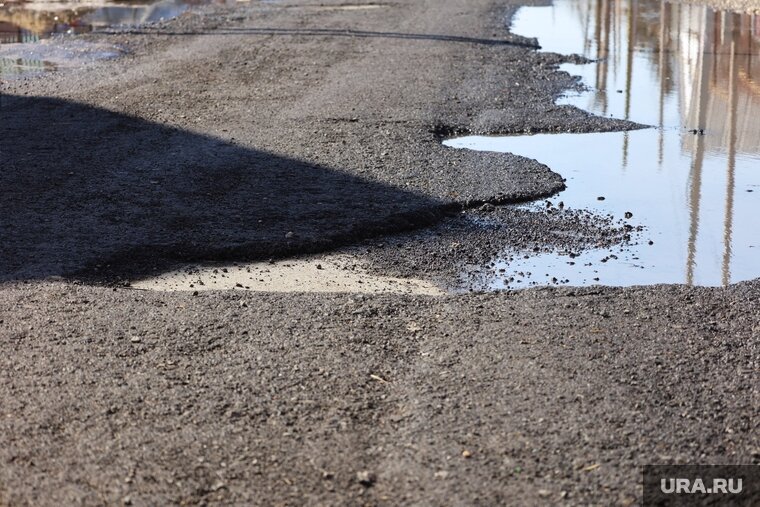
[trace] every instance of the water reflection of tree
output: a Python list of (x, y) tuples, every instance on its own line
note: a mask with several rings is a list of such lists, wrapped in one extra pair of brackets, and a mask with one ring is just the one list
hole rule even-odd
[(30, 2), (18, 2), (0, 3), (0, 43), (33, 42), (56, 33), (84, 33), (92, 30), (94, 25), (137, 24), (156, 20), (161, 17), (172, 17), (182, 12), (188, 6), (212, 3), (212, 0), (95, 0), (82, 3), (78, 2), (68, 2), (56, 3), (54, 10), (40, 9)]
[(18, 74), (25, 74), (37, 72), (39, 73), (56, 69), (55, 65), (44, 61), (29, 59), (20, 59), (0, 58), (0, 76)]
[[(595, 98), (599, 111), (607, 112), (607, 94), (616, 92), (608, 89), (612, 75), (625, 72), (627, 85), (631, 85), (634, 71), (633, 53), (643, 56), (657, 75), (660, 85), (660, 101), (662, 106), (667, 97), (678, 95), (683, 125), (695, 128), (709, 128), (718, 135), (711, 136), (705, 149), (726, 151), (728, 144), (728, 133), (732, 103), (737, 103), (739, 113), (746, 121), (760, 114), (760, 71), (752, 58), (760, 49), (760, 17), (751, 14), (714, 11), (704, 6), (674, 4), (661, 0), (581, 0), (571, 4), (585, 30), (588, 55), (601, 60), (598, 66), (595, 86), (599, 92)], [(742, 129), (737, 140), (737, 150), (757, 152), (760, 147), (760, 129)], [(625, 112), (628, 117), (636, 90), (627, 86)], [(729, 68), (733, 65), (736, 79), (730, 79)], [(707, 77), (706, 86), (700, 86), (700, 80)], [(705, 123), (698, 125), (701, 112)], [(736, 101), (729, 100), (734, 92)]]
[[(691, 161), (687, 193), (690, 219), (686, 271), (686, 283), (693, 283), (696, 264), (696, 246), (700, 223), (704, 162), (709, 153), (722, 153), (726, 159), (725, 219), (723, 237), (722, 281), (724, 285), (730, 283), (736, 164), (740, 153), (760, 154), (760, 128), (754, 120), (760, 115), (760, 71), (753, 58), (760, 48), (760, 17), (751, 14), (715, 11), (705, 6), (670, 3), (664, 0), (581, 0), (571, 4), (578, 16), (586, 36), (586, 53), (602, 61), (597, 65), (595, 107), (606, 114), (610, 83), (615, 83), (614, 76), (624, 71), (626, 80), (624, 116), (628, 118), (636, 89), (632, 88), (635, 61), (633, 55), (644, 58), (659, 80), (659, 126), (676, 126), (664, 124), (666, 101), (674, 101), (683, 126), (694, 129), (706, 129), (709, 135), (685, 136), (681, 148)], [(660, 143), (660, 164), (663, 150), (661, 134)], [(629, 149), (624, 145), (624, 161)]]
[(78, 32), (88, 31), (90, 29), (81, 21), (82, 17), (88, 13), (90, 9), (51, 12), (31, 10), (11, 6), (4, 8), (0, 8), (0, 43), (31, 42), (37, 41), (42, 37), (55, 33)]

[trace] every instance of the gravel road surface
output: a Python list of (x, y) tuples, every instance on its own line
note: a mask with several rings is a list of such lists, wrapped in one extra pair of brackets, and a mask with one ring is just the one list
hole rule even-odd
[[(592, 245), (620, 239), (618, 224), (603, 219), (553, 218), (505, 208), (488, 214), (506, 226), (489, 231), (463, 225), (461, 212), (545, 197), (564, 188), (562, 176), (528, 158), (446, 149), (440, 139), (459, 133), (585, 132), (639, 127), (552, 103), (559, 93), (578, 84), (556, 66), (574, 57), (539, 53), (535, 41), (508, 34), (508, 20), (519, 2), (492, 0), (421, 0), (410, 2), (284, 1), (205, 7), (169, 22), (84, 36), (80, 41), (116, 46), (124, 56), (42, 76), (3, 81), (0, 102), (0, 232), (0, 505), (206, 504), (271, 505), (632, 505), (641, 501), (641, 465), (655, 463), (759, 463), (760, 284), (749, 282), (722, 289), (664, 286), (633, 288), (544, 289), (490, 294), (431, 296), (217, 292), (156, 292), (131, 289), (125, 282), (156, 275), (187, 261), (258, 261), (404, 237), (431, 229), (462, 236), (469, 258), (486, 258), (499, 244), (540, 245), (573, 234)], [(373, 257), (375, 270), (427, 279), (454, 270), (461, 258), (448, 252), (448, 241), (413, 241), (413, 249), (391, 247)]]

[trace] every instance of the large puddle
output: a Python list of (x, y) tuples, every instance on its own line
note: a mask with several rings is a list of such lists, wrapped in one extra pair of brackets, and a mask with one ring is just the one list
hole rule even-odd
[(568, 189), (552, 199), (555, 204), (607, 213), (647, 227), (640, 244), (611, 251), (589, 251), (577, 256), (568, 252), (525, 257), (509, 251), (495, 261), (490, 275), (475, 284), (490, 289), (564, 283), (571, 285), (625, 285), (671, 283), (717, 286), (760, 277), (760, 122), (760, 61), (755, 61), (760, 47), (760, 16), (716, 11), (707, 7), (654, 0), (555, 0), (552, 7), (523, 7), (513, 21), (512, 32), (537, 38), (544, 51), (582, 54), (596, 63), (562, 67), (581, 77), (590, 90), (558, 100), (598, 114), (658, 126), (654, 129), (615, 133), (460, 138), (445, 143), (451, 147), (515, 153), (538, 160), (567, 178)]
[[(212, 2), (207, 0), (112, 1), (108, 0), (93, 0), (52, 2), (44, 1), (34, 1), (0, 0), (0, 44), (20, 44), (25, 46), (19, 50), (10, 50), (6, 47), (0, 55), (0, 75), (7, 76), (34, 73), (55, 70), (61, 63), (51, 58), (29, 58), (26, 53), (44, 53), (44, 49), (30, 48), (31, 44), (42, 42), (54, 36), (66, 34), (70, 35), (90, 32), (101, 28), (119, 26), (134, 26), (171, 19), (183, 13), (195, 5), (204, 5)], [(22, 56), (6, 57), (5, 53), (13, 54), (22, 52)], [(227, 0), (218, 0), (223, 4)]]
[(209, 3), (203, 0), (174, 0), (113, 2), (115, 1), (50, 2), (6, 0), (0, 3), (0, 43), (21, 43), (36, 42), (50, 37), (55, 34), (73, 34), (86, 33), (99, 28), (114, 26), (137, 25), (170, 19), (184, 12), (194, 4), (198, 5)]

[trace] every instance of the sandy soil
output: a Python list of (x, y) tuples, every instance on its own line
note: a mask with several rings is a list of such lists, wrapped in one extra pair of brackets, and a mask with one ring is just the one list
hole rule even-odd
[[(535, 42), (509, 35), (504, 28), (513, 4), (495, 0), (419, 0), (351, 8), (344, 2), (254, 2), (213, 8), (148, 28), (87, 36), (89, 41), (121, 47), (127, 56), (47, 76), (2, 83), (0, 206), (0, 257), (0, 504), (499, 505), (629, 505), (641, 501), (641, 465), (652, 463), (757, 463), (760, 459), (758, 371), (760, 287), (755, 281), (720, 290), (677, 287), (562, 289), (454, 296), (144, 291), (123, 284), (173, 271), (186, 262), (251, 263), (360, 245), (380, 273), (428, 280), (455, 269), (463, 257), (450, 248), (454, 236), (472, 259), (485, 258), (504, 242), (539, 246), (569, 235), (590, 243), (618, 240), (620, 231), (608, 222), (506, 211), (491, 214), (502, 227), (468, 228), (460, 212), (547, 196), (564, 187), (561, 175), (522, 157), (447, 150), (440, 137), (459, 132), (494, 133), (611, 130), (631, 126), (552, 104), (555, 96), (576, 81), (555, 68), (566, 57), (535, 52)], [(404, 248), (403, 233), (432, 226), (431, 237)]]

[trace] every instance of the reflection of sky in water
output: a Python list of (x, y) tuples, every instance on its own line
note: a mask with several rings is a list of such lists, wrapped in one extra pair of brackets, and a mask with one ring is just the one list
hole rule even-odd
[[(745, 118), (753, 111), (760, 113), (760, 26), (760, 16), (714, 11), (703, 6), (672, 4), (658, 0), (610, 0), (603, 2), (584, 0), (556, 0), (553, 7), (521, 8), (511, 29), (518, 34), (537, 34), (543, 50), (567, 54), (577, 53), (600, 62), (592, 65), (563, 65), (563, 69), (582, 78), (592, 91), (559, 99), (559, 103), (573, 105), (600, 115), (629, 119), (650, 125), (693, 128), (709, 126), (715, 134), (708, 139), (708, 148), (723, 140), (731, 109), (729, 89), (736, 91), (738, 108)], [(755, 152), (760, 142), (760, 127), (749, 121), (740, 128), (738, 145)]]
[(0, 43), (34, 42), (59, 33), (84, 33), (100, 27), (124, 25), (136, 25), (174, 18), (189, 9), (191, 5), (210, 3), (205, 0), (162, 0), (145, 3), (103, 2), (99, 4), (81, 4), (75, 2), (56, 4), (46, 4), (41, 9), (33, 2), (24, 2), (0, 3)]
[(40, 73), (48, 71), (55, 70), (56, 66), (51, 63), (34, 59), (0, 58), (0, 75), (28, 74), (33, 73)]
[[(131, 3), (94, 0), (92, 3), (68, 2), (39, 4), (35, 2), (0, 2), (0, 44), (33, 43), (46, 39), (55, 34), (76, 34), (89, 32), (98, 28), (113, 26), (131, 26), (171, 19), (185, 12), (193, 5), (207, 4), (215, 0), (165, 0), (130, 4)], [(6, 58), (0, 61), (0, 74), (5, 77), (54, 70), (57, 66), (45, 60)], [(216, 0), (222, 4), (227, 0)]]
[[(511, 28), (515, 33), (538, 38), (543, 50), (568, 54), (577, 53), (600, 61), (593, 64), (562, 67), (580, 76), (592, 90), (560, 99), (559, 103), (571, 104), (601, 115), (629, 119), (661, 128), (623, 133), (545, 135), (493, 138), (466, 138), (447, 143), (452, 146), (515, 153), (542, 161), (568, 179), (568, 189), (554, 199), (575, 208), (588, 208), (610, 213), (621, 219), (628, 210), (634, 214), (632, 222), (648, 226), (641, 245), (624, 252), (614, 252), (619, 258), (600, 263), (609, 253), (595, 250), (573, 260), (566, 256), (544, 255), (498, 262), (497, 268), (508, 268), (503, 275), (495, 274), (485, 283), (498, 289), (517, 272), (531, 271), (532, 276), (517, 287), (532, 283), (547, 284), (554, 276), (573, 285), (598, 283), (616, 285), (664, 283), (687, 283), (717, 285), (760, 277), (760, 234), (756, 217), (760, 207), (760, 90), (760, 62), (753, 61), (760, 47), (760, 16), (715, 12), (705, 7), (671, 4), (656, 0), (555, 0), (553, 7), (522, 7)], [(689, 134), (688, 129), (704, 129), (704, 136)]]
[[(597, 134), (550, 134), (493, 138), (485, 137), (469, 137), (447, 143), (456, 147), (517, 153), (544, 163), (567, 178), (567, 189), (552, 200), (555, 204), (561, 201), (573, 208), (593, 209), (622, 219), (627, 211), (634, 213), (630, 223), (648, 226), (641, 245), (618, 254), (620, 261), (598, 262), (607, 253), (593, 252), (588, 259), (596, 259), (592, 269), (584, 269), (580, 259), (563, 258), (560, 266), (548, 273), (576, 284), (599, 277), (601, 283), (620, 285), (659, 283), (685, 283), (691, 269), (693, 282), (702, 285), (720, 285), (722, 281), (727, 227), (731, 232), (730, 243), (733, 252), (730, 265), (732, 282), (760, 276), (760, 265), (757, 261), (760, 250), (756, 214), (760, 206), (760, 170), (760, 157), (742, 156), (736, 165), (746, 170), (736, 171), (734, 183), (733, 224), (726, 225), (726, 193), (729, 184), (725, 158), (706, 157), (702, 170), (699, 210), (688, 205), (693, 187), (691, 154), (681, 151), (682, 134), (677, 130), (646, 130)], [(536, 260), (532, 258), (510, 263), (510, 271), (530, 271)], [(625, 258), (644, 268), (628, 269)], [(659, 161), (658, 148), (661, 141), (663, 145), (662, 165)], [(698, 234), (692, 235), (692, 225), (698, 225)], [(542, 262), (551, 262), (551, 256), (543, 256)], [(566, 265), (564, 261), (577, 261), (575, 265)], [(628, 156), (623, 155), (627, 145)]]
[(86, 15), (83, 19), (84, 22), (94, 27), (125, 25), (136, 25), (170, 19), (177, 16), (186, 11), (189, 7), (187, 2), (179, 0), (165, 0), (148, 5), (135, 7), (133, 6), (108, 6), (97, 9)]

